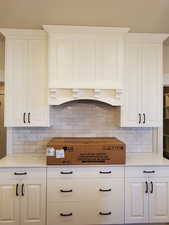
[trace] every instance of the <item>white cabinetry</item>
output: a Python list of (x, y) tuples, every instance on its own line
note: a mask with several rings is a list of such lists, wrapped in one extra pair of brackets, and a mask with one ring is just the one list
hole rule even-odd
[(125, 36), (129, 29), (127, 28), (113, 28), (95, 27), (63, 26), (44, 26), (44, 28), (49, 34), (49, 89), (50, 93), (49, 100), (49, 104), (58, 104), (72, 100), (85, 98), (106, 101), (111, 104), (120, 104), (113, 91), (114, 90), (118, 90), (123, 88), (124, 60)]
[(64, 167), (62, 168), (48, 168), (47, 171), (47, 225), (59, 224), (57, 225), (67, 224), (124, 224), (124, 167), (91, 167), (93, 168), (85, 167), (82, 168), (78, 167)]
[(44, 31), (30, 30), (14, 30), (4, 29), (0, 30), (5, 36), (5, 103), (5, 125), (11, 127), (24, 126), (49, 126), (49, 113), (47, 89), (47, 44), (46, 35)]
[(126, 55), (126, 72), (125, 77), (124, 100), (124, 104), (122, 108), (122, 126), (131, 127), (160, 127), (162, 124), (162, 79), (163, 75), (162, 70), (162, 42), (168, 35), (152, 34), (128, 34), (127, 40)]
[(0, 208), (0, 224), (5, 225), (3, 224), (18, 225), (45, 225), (46, 193), (45, 195), (46, 189), (45, 179), (46, 175), (46, 169), (29, 169), (25, 168), (20, 169), (0, 169), (0, 203), (1, 201)]
[(125, 189), (125, 223), (152, 223), (169, 222), (169, 177), (167, 173), (169, 172), (169, 167), (149, 168), (136, 168), (130, 167), (126, 168)]

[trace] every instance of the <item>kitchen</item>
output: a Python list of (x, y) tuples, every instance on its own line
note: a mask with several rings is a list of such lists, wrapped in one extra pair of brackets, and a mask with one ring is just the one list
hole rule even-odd
[[(0, 161), (0, 224), (24, 225), (83, 224), (165, 223), (169, 222), (169, 160), (163, 157), (163, 85), (168, 85), (169, 59), (169, 46), (167, 40), (169, 36), (169, 32), (149, 32), (145, 29), (140, 32), (133, 32), (128, 25), (116, 27), (119, 24), (109, 26), (89, 23), (85, 26), (80, 24), (66, 25), (62, 22), (57, 25), (41, 25), (37, 28), (31, 29), (20, 24), (20, 27), (4, 25), (0, 28), (0, 69), (2, 89), (2, 95), (4, 95), (4, 122), (6, 129), (2, 132), (7, 135), (5, 144), (6, 154)], [(47, 145), (53, 137), (90, 138), (117, 138), (126, 144), (126, 153), (125, 164), (56, 165), (46, 165)]]

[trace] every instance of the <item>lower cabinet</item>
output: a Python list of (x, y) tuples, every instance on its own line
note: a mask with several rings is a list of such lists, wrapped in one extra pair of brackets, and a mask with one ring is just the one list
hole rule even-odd
[(83, 167), (71, 170), (71, 168), (65, 170), (65, 168), (56, 168), (48, 169), (47, 177), (47, 225), (63, 225), (67, 224), (72, 225), (81, 224), (123, 224), (124, 222), (124, 167), (114, 167), (110, 168), (102, 167), (91, 167), (90, 170), (87, 167), (86, 169)]
[[(125, 223), (158, 223), (169, 222), (169, 175), (168, 177), (169, 171), (168, 167), (162, 168), (151, 169), (138, 168), (134, 168), (132, 173), (126, 171), (125, 186)], [(130, 177), (133, 176), (135, 172), (135, 177)], [(141, 172), (142, 169), (142, 174)]]
[(45, 225), (46, 211), (46, 169), (29, 169), (23, 168), (19, 170), (18, 169), (1, 169), (0, 172), (0, 224), (4, 225), (8, 224), (13, 225)]

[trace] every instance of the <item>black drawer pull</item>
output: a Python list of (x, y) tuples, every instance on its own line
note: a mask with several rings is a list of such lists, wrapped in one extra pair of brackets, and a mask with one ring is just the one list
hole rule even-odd
[(111, 171), (100, 171), (100, 174), (111, 174)]
[(60, 216), (72, 216), (74, 214), (70, 213), (66, 214), (62, 213), (60, 213)]
[(148, 193), (148, 182), (147, 181), (145, 182), (146, 188), (145, 193)]
[(106, 213), (100, 212), (99, 213), (99, 214), (104, 216), (105, 215), (111, 215), (111, 212)]
[(23, 123), (26, 123), (26, 113), (23, 113)]
[(153, 182), (151, 180), (150, 185), (151, 183), (151, 188), (150, 192), (152, 195), (153, 191)]
[(16, 184), (16, 196), (19, 196), (18, 189), (19, 184)]
[(143, 123), (144, 125), (146, 121), (146, 117), (144, 112), (143, 114)]
[(64, 193), (73, 192), (73, 190), (72, 189), (68, 190), (65, 190), (61, 189), (60, 192)]
[(30, 115), (31, 115), (29, 111), (28, 116), (28, 123), (30, 123)]
[(60, 171), (62, 172), (59, 173), (64, 174), (73, 174), (73, 171), (67, 172)]
[(100, 192), (110, 192), (112, 190), (110, 189), (99, 189)]
[(139, 125), (141, 122), (141, 113), (139, 113)]
[(144, 170), (143, 173), (149, 173), (147, 174), (151, 173), (155, 173), (155, 171), (154, 170), (150, 171)]
[(14, 175), (27, 175), (27, 172), (15, 172)]
[(67, 172), (60, 171), (62, 172), (59, 173), (64, 174), (73, 174), (73, 171)]
[(23, 197), (25, 193), (24, 188), (24, 184), (22, 184), (21, 188), (22, 186), (22, 195)]

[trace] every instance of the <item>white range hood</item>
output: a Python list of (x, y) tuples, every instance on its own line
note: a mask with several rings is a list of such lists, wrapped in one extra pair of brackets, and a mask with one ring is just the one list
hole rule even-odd
[(58, 105), (70, 101), (83, 99), (87, 99), (101, 101), (115, 106), (123, 104), (121, 96), (123, 90), (124, 58), (125, 38), (130, 28), (95, 27), (50, 25), (44, 25), (43, 27), (48, 33), (49, 63), (49, 105)]

